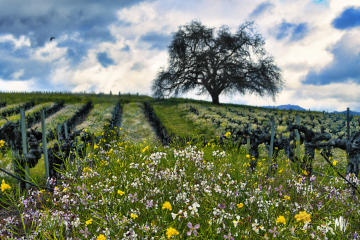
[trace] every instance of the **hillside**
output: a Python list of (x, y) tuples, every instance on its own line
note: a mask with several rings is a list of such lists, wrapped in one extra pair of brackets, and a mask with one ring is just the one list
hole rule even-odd
[[(325, 239), (340, 239), (360, 233), (359, 194), (353, 186), (359, 185), (353, 174), (347, 176), (349, 183), (340, 177), (346, 175), (349, 164), (346, 153), (341, 144), (332, 146), (331, 139), (341, 142), (346, 136), (346, 120), (344, 115), (310, 111), (282, 110), (231, 104), (213, 105), (209, 102), (186, 99), (159, 100), (146, 96), (93, 94), (44, 93), (0, 94), (1, 104), (0, 112), (6, 112), (7, 119), (16, 125), (20, 120), (19, 111), (27, 102), (32, 102), (32, 106), (25, 110), (26, 121), (32, 119), (33, 125), (28, 127), (28, 151), (34, 154), (27, 156), (30, 178), (26, 178), (31, 186), (31, 193), (12, 191), (21, 189), (18, 180), (2, 172), (0, 222), (2, 227), (0, 234), (0, 239), (14, 239), (26, 236), (31, 239), (191, 239), (195, 238), (206, 239), (311, 239), (310, 233)], [(11, 145), (15, 135), (8, 135), (6, 130), (11, 124), (5, 121), (0, 127), (0, 167), (10, 173), (25, 177), (13, 168), (14, 152), (21, 154), (21, 146)], [(313, 158), (306, 152), (304, 142), (312, 140), (316, 147)], [(352, 134), (359, 131), (359, 117), (355, 115), (350, 124)], [(49, 161), (49, 171), (44, 156), (42, 137), (45, 133)], [(41, 131), (41, 110), (46, 111), (45, 132)], [(50, 181), (44, 178), (49, 173)]]

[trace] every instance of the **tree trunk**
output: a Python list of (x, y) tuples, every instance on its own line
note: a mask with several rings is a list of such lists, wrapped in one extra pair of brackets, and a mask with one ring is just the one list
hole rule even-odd
[(219, 105), (219, 94), (215, 93), (212, 93), (211, 95), (212, 99), (212, 103), (215, 104)]

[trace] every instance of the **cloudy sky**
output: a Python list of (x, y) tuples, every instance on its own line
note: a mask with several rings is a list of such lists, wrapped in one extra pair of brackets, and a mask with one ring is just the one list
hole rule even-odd
[[(255, 21), (256, 30), (265, 38), (267, 51), (273, 56), (281, 71), (286, 84), (284, 88), (274, 101), (270, 98), (247, 95), (220, 96), (220, 101), (260, 106), (265, 105), (295, 104), (315, 110), (343, 110), (347, 107), (360, 112), (360, 0), (167, 0), (63, 0), (59, 1), (39, 0), (29, 0), (25, 5), (23, 0), (0, 0), (0, 91), (85, 91), (90, 92), (137, 93), (151, 95), (151, 84), (160, 67), (166, 67), (168, 59), (167, 47), (179, 26), (198, 20), (207, 26), (216, 28), (227, 24), (234, 33), (244, 21)], [(209, 96), (197, 96), (194, 92), (184, 96), (210, 100)], [(48, 40), (53, 36), (54, 40)]]

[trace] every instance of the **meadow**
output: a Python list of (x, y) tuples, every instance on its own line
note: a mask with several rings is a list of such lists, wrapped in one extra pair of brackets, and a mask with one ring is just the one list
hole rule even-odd
[[(51, 191), (37, 187), (22, 191), (15, 180), (3, 175), (1, 186), (0, 239), (225, 239), (359, 239), (360, 227), (360, 214), (359, 193), (349, 186), (347, 182), (338, 176), (337, 172), (345, 174), (347, 162), (345, 151), (335, 149), (330, 165), (326, 163), (317, 150), (314, 162), (314, 170), (311, 174), (298, 168), (298, 163), (290, 160), (282, 149), (277, 157), (269, 160), (267, 146), (260, 145), (256, 168), (249, 168), (253, 159), (246, 144), (236, 144), (235, 139), (228, 126), (239, 127), (235, 121), (250, 122), (256, 127), (266, 123), (268, 114), (288, 119), (295, 114), (301, 115), (304, 123), (312, 118), (329, 125), (328, 130), (335, 131), (344, 119), (317, 112), (294, 112), (260, 109), (247, 106), (228, 105), (214, 106), (205, 102), (182, 99), (158, 101), (145, 96), (73, 95), (59, 94), (55, 97), (38, 94), (39, 103), (55, 102), (60, 99), (72, 104), (92, 99), (95, 104), (107, 103), (104, 108), (95, 107), (83, 123), (76, 129), (93, 136), (94, 141), (86, 142), (86, 155), (63, 159), (64, 165), (58, 169), (60, 177), (45, 180), (43, 176), (43, 159), (35, 166), (38, 170), (33, 179), (35, 185), (42, 186), (47, 184)], [(149, 101), (172, 141), (167, 145), (162, 145), (160, 139), (154, 140), (156, 133), (142, 109), (143, 101)], [(119, 100), (123, 103), (121, 127), (111, 130), (107, 128), (111, 105)], [(5, 142), (0, 145), (0, 157), (10, 159), (12, 153)], [(26, 97), (11, 97), (7, 102), (14, 104), (28, 101)], [(353, 175), (347, 175), (348, 180), (359, 187), (358, 179)], [(279, 124), (276, 131), (285, 133), (285, 124)], [(343, 135), (344, 129), (339, 129), (333, 136)], [(270, 166), (276, 166), (273, 171), (269, 173)], [(235, 112), (241, 112), (237, 120)], [(197, 111), (189, 111), (190, 106)], [(59, 119), (69, 118), (69, 114)]]

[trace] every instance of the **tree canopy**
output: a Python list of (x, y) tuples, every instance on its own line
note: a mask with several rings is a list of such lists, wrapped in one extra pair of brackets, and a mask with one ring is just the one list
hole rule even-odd
[(208, 93), (212, 98), (212, 103), (219, 104), (219, 95), (222, 93), (233, 93), (238, 92), (242, 94), (249, 93), (255, 93), (261, 96), (266, 94), (275, 97), (280, 90), (283, 84), (280, 73), (280, 69), (274, 63), (273, 57), (268, 55), (264, 48), (265, 42), (260, 34), (254, 31), (253, 23), (247, 22), (241, 25), (236, 33), (232, 34), (228, 26), (223, 26), (215, 33), (214, 28), (209, 28), (203, 25), (198, 21), (193, 21), (189, 24), (180, 27), (174, 35), (169, 48), (170, 59), (168, 69), (161, 69), (153, 83), (152, 89), (155, 97), (167, 97), (187, 92), (193, 89), (199, 90), (199, 94)]

